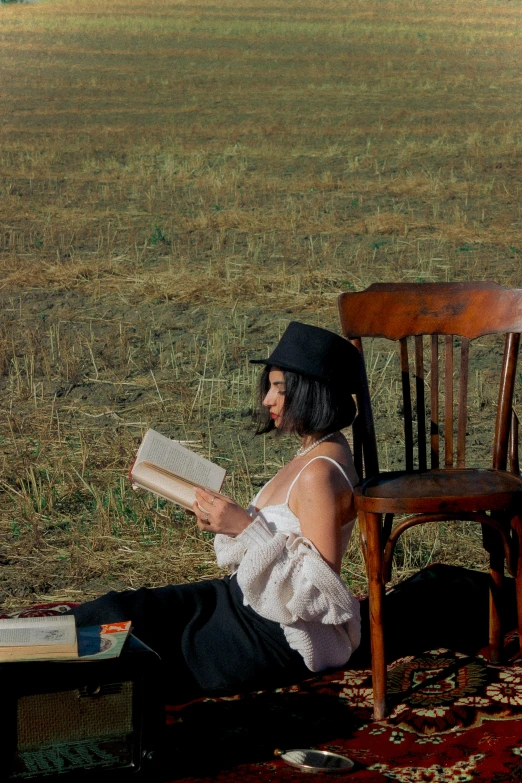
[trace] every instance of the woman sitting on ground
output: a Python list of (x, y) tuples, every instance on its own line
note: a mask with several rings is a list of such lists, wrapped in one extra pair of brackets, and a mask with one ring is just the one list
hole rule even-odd
[(200, 530), (215, 533), (215, 549), (219, 566), (230, 571), (232, 576), (187, 584), (110, 593), (73, 610), (79, 626), (131, 620), (134, 634), (159, 654), (170, 696), (181, 702), (204, 695), (223, 695), (290, 684), (327, 668), (344, 666), (360, 642), (359, 605), (338, 575), (355, 520), (352, 489), (357, 480), (349, 445), (340, 430), (351, 424), (356, 410), (351, 394), (359, 381), (359, 354), (353, 346), (338, 335), (318, 327), (292, 322), (269, 358), (252, 361), (266, 365), (260, 379), (260, 434), (274, 430), (295, 433), (302, 439), (296, 455), (263, 487), (247, 510), (221, 494), (197, 488), (194, 510)]

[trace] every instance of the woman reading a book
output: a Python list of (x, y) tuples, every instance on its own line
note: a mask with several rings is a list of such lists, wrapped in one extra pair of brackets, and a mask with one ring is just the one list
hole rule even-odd
[(110, 593), (73, 610), (80, 626), (131, 619), (134, 634), (161, 655), (171, 695), (182, 702), (203, 695), (221, 695), (290, 684), (321, 670), (344, 665), (360, 642), (359, 606), (338, 575), (355, 520), (352, 487), (358, 481), (348, 443), (340, 430), (350, 425), (356, 410), (351, 394), (359, 381), (359, 354), (353, 346), (338, 335), (318, 327), (292, 322), (269, 358), (253, 361), (265, 365), (260, 381), (259, 433), (272, 431), (295, 433), (302, 440), (294, 458), (264, 486), (246, 510), (222, 494), (197, 488), (193, 510), (200, 529), (216, 534), (215, 547), (218, 564), (232, 576), (193, 583)]

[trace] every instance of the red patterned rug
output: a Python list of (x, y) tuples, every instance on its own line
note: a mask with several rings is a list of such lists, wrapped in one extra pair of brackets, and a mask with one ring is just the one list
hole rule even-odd
[[(235, 699), (196, 702), (185, 707), (168, 709), (171, 737), (183, 762), (169, 779), (192, 783), (270, 780), (293, 781), (301, 778), (303, 774), (272, 757), (274, 747), (315, 747), (348, 756), (357, 764), (351, 773), (342, 776), (354, 781), (456, 783), (467, 781), (507, 781), (521, 783), (522, 777), (522, 665), (492, 666), (485, 659), (440, 649), (422, 655), (403, 657), (392, 664), (389, 673), (389, 692), (396, 703), (388, 719), (378, 723), (371, 721), (371, 674), (369, 670), (349, 670), (316, 678), (270, 694), (261, 693)], [(331, 775), (315, 774), (315, 781), (331, 780)]]
[[(490, 781), (494, 783), (522, 783), (522, 668), (515, 631), (507, 636), (505, 662), (502, 666), (491, 665), (478, 651), (487, 640), (487, 576), (460, 569), (435, 565), (407, 581), (387, 595), (388, 634), (391, 662), (388, 675), (391, 710), (388, 720), (377, 723), (371, 720), (371, 676), (367, 646), (363, 645), (347, 670), (324, 674), (288, 688), (218, 699), (202, 699), (187, 705), (167, 707), (167, 747), (161, 780), (182, 783), (245, 783), (301, 780), (304, 774), (273, 756), (273, 750), (312, 747), (331, 750), (351, 758), (356, 764), (351, 772), (334, 777), (356, 783), (396, 781), (403, 783), (464, 783), (468, 781)], [(26, 610), (22, 614), (53, 614), (67, 610), (68, 604), (50, 604)], [(505, 623), (514, 628), (513, 596)], [(319, 773), (312, 778), (319, 783), (331, 780), (333, 776)], [(363, 600), (363, 618), (368, 610)], [(362, 634), (367, 637), (365, 621)]]

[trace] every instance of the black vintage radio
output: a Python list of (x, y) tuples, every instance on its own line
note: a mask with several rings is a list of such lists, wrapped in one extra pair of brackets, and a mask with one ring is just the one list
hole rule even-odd
[(10, 781), (64, 781), (111, 778), (111, 780), (135, 776), (149, 780), (155, 754), (162, 733), (163, 707), (158, 698), (157, 680), (158, 656), (131, 635), (120, 657), (101, 661), (41, 662), (24, 662), (4, 664), (0, 668), (0, 686), (2, 697), (4, 747), (0, 759), (0, 779)]

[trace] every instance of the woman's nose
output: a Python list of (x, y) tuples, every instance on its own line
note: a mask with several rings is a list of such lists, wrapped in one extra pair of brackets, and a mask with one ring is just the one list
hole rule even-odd
[(263, 400), (263, 406), (267, 407), (271, 407), (273, 403), (272, 396), (270, 391), (268, 391)]

